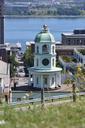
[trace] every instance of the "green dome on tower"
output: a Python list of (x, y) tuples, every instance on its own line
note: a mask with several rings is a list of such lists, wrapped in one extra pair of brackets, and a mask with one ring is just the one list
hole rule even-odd
[(39, 33), (37, 34), (35, 38), (35, 42), (40, 43), (48, 42), (49, 43), (50, 42), (54, 43), (55, 41), (54, 37), (48, 30), (48, 29), (47, 25), (43, 25), (43, 30)]

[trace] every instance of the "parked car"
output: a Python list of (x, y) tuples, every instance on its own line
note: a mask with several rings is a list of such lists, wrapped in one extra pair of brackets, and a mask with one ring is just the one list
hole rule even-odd
[(24, 69), (25, 73), (25, 77), (29, 77), (29, 70), (25, 67)]
[(22, 77), (26, 76), (25, 75), (24, 69), (19, 69), (17, 73), (17, 76)]

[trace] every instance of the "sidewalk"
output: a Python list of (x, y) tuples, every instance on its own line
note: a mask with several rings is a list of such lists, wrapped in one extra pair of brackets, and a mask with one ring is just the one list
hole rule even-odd
[(67, 84), (69, 85), (66, 84), (64, 84), (61, 86), (62, 87), (55, 91), (58, 92), (72, 92), (72, 84)]

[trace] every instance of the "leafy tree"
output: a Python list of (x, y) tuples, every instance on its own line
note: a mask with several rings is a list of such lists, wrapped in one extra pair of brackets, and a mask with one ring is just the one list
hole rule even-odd
[[(72, 75), (72, 78), (70, 77), (67, 78), (64, 83), (68, 85), (69, 84), (73, 84), (75, 82), (77, 88), (81, 91), (81, 90), (85, 90), (85, 70), (83, 69), (81, 69), (83, 68), (79, 66), (75, 68), (77, 69), (74, 71), (76, 71), (74, 75)], [(69, 72), (68, 71), (68, 73), (69, 73)]]
[(71, 78), (67, 78), (64, 83), (65, 85), (66, 83), (68, 87), (69, 85), (69, 84), (73, 83), (72, 82)]
[(80, 90), (85, 90), (85, 70), (83, 69), (79, 66), (77, 68), (76, 79), (77, 77), (77, 82), (80, 86), (79, 87)]
[(68, 8), (62, 7), (58, 7), (57, 13), (60, 15), (80, 15), (80, 10), (76, 7)]
[(32, 51), (32, 48), (30, 47), (28, 48), (27, 48), (24, 54), (23, 59), (25, 67), (32, 67), (34, 64), (34, 55)]
[(15, 76), (16, 68), (18, 65), (18, 61), (17, 63), (15, 54), (12, 54), (9, 59), (10, 65), (10, 77), (14, 77)]

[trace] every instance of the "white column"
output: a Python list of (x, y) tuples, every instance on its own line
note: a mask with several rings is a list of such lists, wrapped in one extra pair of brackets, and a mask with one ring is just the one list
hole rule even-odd
[(59, 83), (61, 87), (61, 71), (59, 74)]
[(54, 82), (56, 88), (56, 72), (54, 75)]
[(56, 80), (56, 85), (55, 85), (57, 88), (58, 84), (58, 74), (57, 76), (58, 71), (56, 74), (56, 78), (55, 82)]
[(60, 85), (61, 85), (61, 74), (62, 73), (58, 72), (57, 84)]

